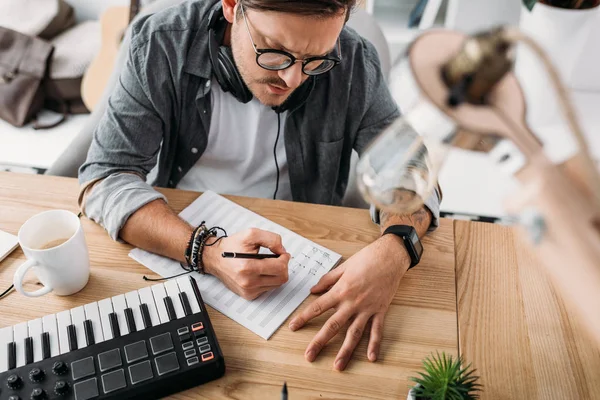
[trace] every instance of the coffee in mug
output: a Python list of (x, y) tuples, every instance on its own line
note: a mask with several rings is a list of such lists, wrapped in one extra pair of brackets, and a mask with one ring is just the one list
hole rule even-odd
[[(31, 297), (37, 297), (52, 292), (58, 295), (71, 295), (83, 289), (88, 282), (90, 271), (89, 254), (81, 222), (75, 213), (64, 210), (51, 210), (36, 215), (27, 220), (19, 230), (18, 239), (21, 247), (28, 260), (17, 269), (13, 281), (15, 288), (19, 293)], [(23, 278), (31, 267), (44, 287), (34, 292), (26, 292), (22, 286)]]

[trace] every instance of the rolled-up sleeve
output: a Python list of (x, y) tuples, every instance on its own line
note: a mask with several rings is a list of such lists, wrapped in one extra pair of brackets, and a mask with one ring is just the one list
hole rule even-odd
[(112, 238), (117, 240), (121, 229), (131, 214), (149, 202), (164, 197), (145, 181), (146, 176), (156, 164), (163, 136), (166, 116), (160, 114), (158, 110), (166, 108), (156, 104), (148, 90), (147, 63), (143, 62), (151, 50), (143, 44), (138, 46), (133, 38), (130, 47), (129, 56), (108, 102), (108, 106), (95, 131), (86, 161), (79, 170), (79, 181), (82, 191), (86, 191), (84, 196), (79, 197), (84, 200), (80, 206), (84, 214), (104, 227)]
[[(379, 60), (376, 49), (367, 41), (365, 41), (364, 52), (367, 68), (365, 72), (367, 84), (367, 90), (365, 98), (365, 110), (361, 124), (354, 143), (354, 148), (361, 157), (370, 142), (374, 139), (396, 120), (400, 117), (400, 112), (396, 103), (391, 94), (383, 76)], [(429, 209), (433, 217), (429, 228), (430, 232), (439, 226), (440, 210), (440, 204), (442, 196), (440, 188), (436, 185), (435, 189), (423, 204)], [(373, 206), (371, 206), (371, 215), (374, 222), (379, 223), (379, 211)], [(410, 139), (405, 142), (411, 144)], [(404, 150), (398, 149), (398, 153)]]

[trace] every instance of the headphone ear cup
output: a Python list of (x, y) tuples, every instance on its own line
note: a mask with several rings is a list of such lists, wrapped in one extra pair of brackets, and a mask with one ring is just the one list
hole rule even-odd
[[(221, 46), (218, 53), (218, 60), (220, 72), (224, 75), (224, 79), (227, 83), (227, 88), (232, 94), (235, 97), (242, 103), (248, 103), (253, 97), (251, 92), (243, 80), (235, 64), (231, 50), (229, 47)], [(223, 90), (227, 90), (222, 86)]]

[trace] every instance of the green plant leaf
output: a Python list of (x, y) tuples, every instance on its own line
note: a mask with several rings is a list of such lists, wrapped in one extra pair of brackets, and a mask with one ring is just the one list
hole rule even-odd
[(530, 11), (532, 11), (533, 8), (537, 1), (538, 0), (523, 0), (523, 2), (525, 6)]

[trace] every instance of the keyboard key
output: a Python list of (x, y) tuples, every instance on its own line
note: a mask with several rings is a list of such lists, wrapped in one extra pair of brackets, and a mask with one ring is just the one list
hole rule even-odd
[(192, 331), (194, 332), (199, 331), (204, 329), (204, 326), (202, 322), (197, 322), (199, 323), (194, 323), (192, 326)]
[(102, 375), (101, 380), (102, 378), (103, 389), (105, 394), (110, 393), (115, 391), (126, 387), (125, 375), (123, 368), (115, 371)]
[(55, 313), (50, 315), (47, 315), (42, 318), (43, 332), (48, 333), (49, 340), (50, 344), (50, 357), (54, 357), (60, 354), (59, 339), (59, 335), (56, 317)]
[(198, 357), (192, 357), (187, 359), (187, 365), (190, 366), (194, 365), (198, 363), (199, 363), (199, 361)]
[(184, 314), (187, 316), (192, 315), (192, 310), (188, 299), (186, 293), (182, 292), (180, 292), (179, 295), (180, 301), (182, 304), (184, 310)]
[(101, 319), (98, 306), (98, 303), (94, 302), (95, 303), (90, 303), (85, 305), (84, 307), (86, 319), (91, 321), (92, 326), (94, 335), (94, 343), (100, 343), (104, 341), (104, 336), (103, 332)]
[(76, 333), (75, 325), (72, 324), (67, 326), (69, 351), (73, 351), (78, 349), (78, 345)]
[(97, 378), (93, 378), (74, 384), (75, 400), (88, 400), (96, 398), (100, 395), (99, 394), (97, 382)]
[(11, 326), (0, 329), (0, 373), (7, 371), (9, 369), (8, 364), (8, 345), (13, 342), (13, 327)]
[(43, 332), (41, 336), (42, 350), (42, 359), (47, 359), (51, 357), (50, 336), (51, 335), (47, 332)]
[(198, 313), (201, 311), (200, 306), (197, 300), (191, 284), (190, 277), (186, 276), (179, 278), (176, 280), (179, 287), (181, 293), (185, 293), (188, 301), (190, 305), (192, 313)]
[(98, 357), (99, 366), (101, 373), (111, 369), (121, 366), (122, 362), (120, 353), (120, 349), (116, 348), (99, 354)]
[(143, 321), (143, 325), (145, 329), (149, 328), (153, 326), (152, 321), (147, 304), (144, 303), (140, 305), (140, 310), (142, 317)]
[(143, 330), (145, 327), (142, 316), (140, 308), (141, 302), (137, 291), (133, 291), (125, 294), (126, 301), (127, 305), (132, 311), (134, 318), (136, 330)]
[(172, 349), (174, 348), (173, 343), (171, 338), (171, 334), (168, 332), (163, 334), (150, 338), (150, 342), (152, 351), (154, 355), (156, 355)]
[(33, 361), (35, 362), (43, 360), (42, 351), (42, 341), (43, 325), (42, 320), (43, 319), (39, 318), (28, 322), (28, 329), (29, 335), (32, 339), (33, 353)]
[(113, 313), (113, 309), (111, 299), (103, 299), (97, 303), (100, 316), (101, 323), (104, 341), (106, 341), (114, 338), (112, 333), (109, 315)]
[(191, 334), (187, 333), (186, 334), (180, 335), (179, 334), (179, 338), (180, 342), (183, 342), (191, 340), (192, 338)]
[(129, 367), (129, 371), (131, 382), (134, 385), (152, 378), (154, 377), (153, 374), (149, 359), (140, 363), (133, 365)]
[(184, 351), (187, 350), (192, 349), (194, 346), (193, 342), (189, 341), (182, 344), (182, 348)]
[(128, 363), (132, 363), (142, 359), (148, 357), (147, 347), (146, 346), (146, 342), (143, 340), (125, 346), (124, 350), (125, 350), (126, 359)]
[(207, 343), (208, 343), (208, 337), (204, 336), (206, 337), (203, 337), (196, 340), (197, 344), (199, 347)]
[(71, 325), (71, 315), (69, 310), (65, 310), (56, 314), (57, 325), (58, 331), (59, 340), (60, 354), (65, 354), (69, 352), (69, 335), (67, 329), (68, 326)]
[(33, 340), (30, 336), (25, 339), (25, 364), (27, 365), (33, 363)]
[(75, 361), (71, 363), (71, 368), (73, 380), (78, 380), (95, 374), (95, 369), (93, 357), (89, 357)]
[(163, 284), (160, 284), (151, 286), (152, 291), (154, 298), (156, 307), (161, 324), (166, 323), (170, 321), (165, 304), (163, 299), (167, 296), (166, 291)]
[(170, 297), (168, 296), (163, 299), (163, 300), (165, 304), (165, 307), (167, 311), (168, 317), (170, 321), (173, 321), (177, 319), (177, 315), (172, 301)]
[(113, 312), (109, 314), (109, 321), (111, 330), (111, 334), (113, 338), (118, 338), (121, 336), (119, 323), (118, 320), (117, 314)]
[(179, 297), (180, 291), (178, 284), (175, 280), (169, 280), (164, 283), (167, 294), (171, 301), (173, 306), (174, 312), (175, 310), (176, 319), (183, 318), (185, 315), (184, 309)]
[(185, 350), (184, 355), (187, 359), (188, 358), (196, 355), (196, 351), (195, 349), (191, 349), (186, 351)]
[(123, 311), (125, 312), (125, 317), (127, 325), (128, 330), (130, 333), (138, 331), (137, 330), (136, 323), (134, 317), (133, 312), (131, 308), (127, 308)]
[(85, 336), (85, 332), (84, 323), (86, 319), (84, 307), (80, 306), (70, 310), (71, 316), (71, 322), (75, 327), (75, 331), (77, 339), (77, 349), (85, 348), (87, 346)]
[(84, 321), (84, 328), (86, 344), (88, 346), (94, 345), (95, 343), (95, 336), (93, 326), (93, 322), (89, 319)]
[(177, 357), (175, 352), (172, 352), (155, 358), (155, 363), (158, 375), (161, 376), (171, 372), (177, 371), (180, 368)]
[(124, 295), (119, 295), (112, 297), (113, 310), (117, 317), (119, 325), (120, 336), (126, 336), (129, 332), (125, 315), (125, 310), (127, 306), (126, 300)]
[(14, 336), (14, 340), (16, 347), (16, 367), (20, 367), (25, 365), (25, 340), (28, 336), (28, 327), (27, 322), (26, 322), (15, 325), (13, 331)]
[(205, 362), (214, 359), (214, 355), (213, 352), (210, 352), (202, 354), (201, 358), (203, 362)]
[(161, 323), (156, 306), (153, 293), (150, 287), (146, 287), (138, 290), (139, 297), (141, 303), (145, 303), (149, 313), (152, 324), (151, 326), (156, 326)]
[(17, 347), (15, 342), (11, 342), (7, 344), (7, 351), (8, 355), (7, 360), (7, 364), (8, 370), (15, 369), (17, 366), (16, 355), (16, 351)]
[(207, 345), (204, 345), (199, 348), (199, 352), (202, 354), (203, 354), (211, 350), (211, 346), (209, 344), (205, 344)]
[(179, 336), (189, 333), (189, 329), (186, 325), (186, 327), (179, 328), (177, 331)]

